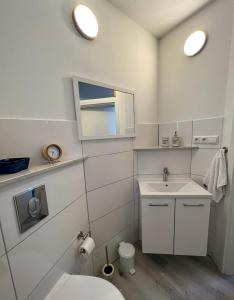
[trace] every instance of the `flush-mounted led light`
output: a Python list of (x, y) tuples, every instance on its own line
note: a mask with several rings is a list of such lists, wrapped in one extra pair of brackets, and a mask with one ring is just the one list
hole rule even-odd
[(197, 54), (204, 48), (207, 38), (207, 36), (205, 32), (200, 30), (192, 33), (186, 40), (184, 46), (184, 51), (185, 55), (189, 56), (193, 56)]
[(80, 34), (87, 39), (91, 40), (96, 38), (98, 33), (98, 23), (96, 18), (94, 14), (87, 6), (83, 5), (80, 4), (75, 7), (73, 11), (73, 19), (76, 27)]

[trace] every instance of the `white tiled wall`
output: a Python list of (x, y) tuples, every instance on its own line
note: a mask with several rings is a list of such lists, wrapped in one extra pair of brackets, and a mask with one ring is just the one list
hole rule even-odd
[(133, 139), (108, 140), (86, 141), (82, 143), (85, 154), (89, 156), (85, 163), (85, 173), (90, 223), (91, 231), (96, 244), (96, 248), (93, 256), (96, 275), (101, 271), (101, 267), (105, 262), (105, 249), (104, 245), (108, 246), (110, 253), (110, 259), (113, 260), (117, 258), (117, 252), (119, 240), (115, 237), (126, 237), (120, 233), (129, 232), (126, 236), (128, 241), (133, 241), (135, 235), (134, 200), (134, 169), (136, 169), (137, 161), (133, 154)]
[(84, 154), (85, 155), (89, 156), (88, 157), (104, 155), (105, 154), (110, 154), (127, 151), (131, 151), (133, 147), (133, 143), (132, 139), (114, 139), (110, 140), (96, 140), (84, 141), (82, 142)]
[(99, 218), (100, 218), (114, 210), (126, 204), (134, 199), (133, 188), (133, 177), (129, 177), (131, 178), (124, 179), (120, 181), (108, 185), (87, 193), (89, 212), (90, 222), (94, 221)]
[(0, 257), (0, 298), (4, 300), (14, 300), (16, 299), (14, 291), (13, 284), (11, 278), (10, 272), (6, 255), (4, 255)]
[(0, 229), (0, 295), (1, 299), (8, 300), (15, 300), (15, 294), (12, 281), (9, 267), (6, 254), (2, 235)]
[(49, 271), (55, 265), (57, 261), (72, 244), (72, 243), (76, 238), (79, 230), (84, 230), (88, 223), (86, 207), (86, 201), (85, 196), (83, 196), (77, 200), (58, 214), (56, 217), (52, 219), (33, 234), (10, 251), (8, 253), (18, 298), (22, 300), (26, 298)]
[(192, 156), (191, 171), (192, 175), (194, 175), (205, 176), (205, 175), (210, 164), (212, 159), (216, 153), (218, 149), (197, 149), (192, 151)]
[[(26, 238), (61, 211), (68, 206), (82, 195), (85, 194), (85, 189), (83, 169), (83, 165), (82, 164), (75, 165), (49, 173), (12, 185), (1, 190), (0, 199), (0, 218), (2, 222), (3, 231), (5, 234), (5, 238), (8, 251), (17, 244)], [(14, 204), (12, 199), (14, 195), (26, 190), (31, 187), (37, 186), (45, 183), (46, 188), (46, 192), (48, 200), (49, 216), (23, 234), (19, 233), (17, 221), (15, 213)]]
[(216, 118), (196, 120), (193, 121), (193, 136), (200, 136), (219, 135), (219, 143), (216, 145), (209, 145), (203, 144), (199, 145), (199, 149), (197, 149), (192, 151), (191, 174), (194, 178), (200, 181), (199, 177), (204, 177), (208, 169), (210, 163), (212, 159), (222, 144), (223, 119), (221, 116)]
[(134, 203), (133, 201), (115, 210), (111, 213), (104, 216), (93, 222), (91, 222), (91, 230), (96, 243), (97, 248), (112, 238), (120, 232), (134, 223)]
[[(0, 199), (0, 211), (2, 226), (8, 251), (8, 255), (18, 299), (26, 299), (32, 292), (36, 298), (38, 294), (33, 290), (39, 286), (43, 280), (53, 268), (58, 269), (57, 264), (67, 251), (72, 255), (67, 258), (68, 260), (79, 261), (81, 258), (77, 255), (77, 251), (70, 252), (74, 245), (78, 233), (81, 229), (87, 232), (89, 228), (87, 206), (82, 163), (81, 163), (35, 178), (26, 180), (21, 183), (12, 185), (11, 189), (5, 188), (1, 194)], [(40, 184), (45, 184), (46, 188), (49, 211), (50, 215), (31, 229), (22, 234), (19, 233), (13, 202), (13, 195), (30, 187), (36, 186)], [(70, 266), (65, 264), (63, 271), (70, 272)], [(82, 271), (81, 265), (78, 271)], [(88, 260), (85, 264), (89, 264)]]
[(115, 182), (129, 177), (133, 176), (133, 151), (123, 152), (114, 154), (110, 154), (92, 157), (87, 159), (85, 162), (85, 170), (86, 182), (87, 190), (90, 191), (95, 189)]
[[(68, 248), (56, 264), (47, 274), (41, 281), (39, 285), (34, 289), (30, 295), (29, 300), (39, 300), (44, 299), (46, 295), (47, 295), (51, 288), (63, 273), (66, 272), (72, 274), (77, 274), (88, 275), (93, 274), (93, 267), (92, 260), (84, 261), (78, 258), (77, 250), (79, 246), (79, 242), (75, 239), (71, 246)], [(89, 229), (87, 228), (84, 230), (86, 231)]]
[(169, 123), (165, 123), (159, 124), (159, 144), (161, 147), (162, 143), (162, 137), (168, 137), (169, 139), (170, 147), (172, 144), (171, 140), (175, 132), (176, 131), (179, 137), (180, 135), (181, 139), (181, 146), (186, 146), (184, 147), (191, 146), (192, 140), (192, 121), (177, 121), (179, 122)]
[[(192, 145), (192, 140), (193, 136), (200, 136), (219, 135), (219, 143), (216, 145), (208, 145), (200, 144), (199, 149), (189, 150), (180, 150), (152, 151), (137, 151), (138, 164), (137, 166), (139, 175), (157, 175), (162, 174), (163, 167), (168, 167), (171, 175), (191, 175), (200, 182), (199, 177), (204, 176), (213, 157), (217, 151), (221, 146), (222, 139), (223, 121), (223, 117), (219, 117), (215, 118), (189, 121), (180, 121), (172, 123), (165, 123), (159, 124), (159, 146), (161, 145), (162, 137), (169, 137), (171, 144), (171, 138), (176, 130), (182, 139), (182, 146), (188, 147)], [(198, 146), (197, 144), (192, 146)], [(144, 146), (148, 145), (141, 145)]]
[(0, 225), (0, 257), (4, 255), (5, 253), (5, 249), (2, 235), (1, 230), (1, 223)]
[(158, 175), (162, 174), (163, 167), (167, 167), (171, 175), (185, 175), (189, 176), (190, 174), (191, 155), (191, 151), (185, 150), (168, 150), (164, 151), (142, 151), (138, 152), (138, 175)]
[(206, 136), (218, 135), (219, 137), (219, 143), (216, 145), (208, 145), (202, 144), (198, 146), (201, 148), (220, 148), (220, 147), (222, 143), (223, 120), (223, 117), (216, 117), (218, 118), (202, 119), (194, 120), (193, 123), (193, 135), (196, 136)]
[[(197, 182), (203, 186), (203, 179), (207, 171), (212, 159), (222, 144), (223, 122), (223, 117), (219, 117), (215, 118), (196, 120), (193, 121), (193, 136), (200, 136), (219, 135), (219, 143), (216, 145), (199, 145), (199, 150), (193, 150), (192, 154), (191, 171), (191, 177)], [(211, 254), (214, 243), (216, 227), (216, 211), (217, 207), (216, 206), (212, 201), (211, 206), (209, 232), (208, 249), (208, 253)]]
[(42, 162), (41, 150), (43, 146), (53, 143), (59, 144), (63, 150), (63, 159), (69, 159), (81, 155), (81, 145), (77, 138), (77, 125), (75, 121), (56, 120), (18, 119), (0, 119), (0, 133), (1, 139), (0, 156), (1, 158), (18, 157), (31, 157), (31, 164), (37, 164)]
[[(0, 198), (0, 215), (8, 256), (18, 300), (31, 299), (41, 300), (48, 292), (58, 277), (64, 272), (70, 272), (88, 274), (93, 274), (92, 259), (84, 260), (77, 252), (79, 244), (76, 238), (79, 230), (89, 231), (89, 226), (86, 195), (83, 163), (76, 163), (69, 166), (13, 184), (1, 189)], [(32, 164), (42, 163), (41, 149), (44, 144), (57, 143), (63, 148), (63, 160), (81, 156), (82, 151), (81, 144), (78, 140), (76, 122), (72, 121), (53, 120), (0, 119), (1, 146), (0, 151), (0, 157), (30, 156)], [(19, 233), (18, 225), (13, 200), (13, 196), (27, 189), (45, 183), (49, 210), (49, 216), (44, 219), (32, 228), (22, 234)], [(1, 299), (4, 295), (4, 300), (14, 300), (14, 291), (6, 256), (3, 251), (2, 241), (0, 236), (0, 281)], [(3, 294), (3, 285), (9, 294)]]
[(134, 146), (137, 147), (145, 146), (146, 147), (153, 147), (158, 146), (158, 130), (159, 128), (157, 123), (138, 123), (136, 126), (136, 138), (134, 142)]

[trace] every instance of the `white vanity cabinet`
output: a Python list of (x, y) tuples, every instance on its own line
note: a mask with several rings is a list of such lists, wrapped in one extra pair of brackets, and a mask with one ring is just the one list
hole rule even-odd
[(143, 253), (167, 254), (182, 255), (205, 256), (207, 252), (208, 232), (210, 209), (210, 199), (190, 198), (192, 199), (186, 198), (181, 199), (177, 198), (153, 198), (141, 197), (142, 221), (142, 247)]
[(175, 214), (175, 233), (174, 254), (177, 255), (205, 256), (207, 253), (208, 229), (209, 225), (210, 205), (210, 199), (176, 199)]
[(175, 199), (142, 199), (142, 203), (141, 207), (142, 213), (142, 249), (144, 253), (173, 254), (174, 225), (174, 221)]

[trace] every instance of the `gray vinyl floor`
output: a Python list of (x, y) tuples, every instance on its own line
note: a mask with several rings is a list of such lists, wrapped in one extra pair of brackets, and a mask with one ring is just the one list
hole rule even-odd
[[(119, 289), (127, 300), (201, 300), (234, 300), (234, 277), (229, 277), (221, 274), (213, 263), (209, 258), (193, 257), (186, 257), (162, 255), (148, 255), (142, 254), (138, 248), (137, 250), (136, 257), (136, 274), (134, 275), (120, 276), (120, 275), (117, 269), (113, 282)], [(118, 262), (116, 262), (116, 270), (118, 267)]]

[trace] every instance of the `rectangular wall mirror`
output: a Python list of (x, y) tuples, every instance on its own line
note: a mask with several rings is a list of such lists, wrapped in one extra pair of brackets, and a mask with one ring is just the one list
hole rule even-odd
[(134, 94), (131, 92), (123, 89), (77, 77), (73, 77), (74, 96), (79, 136), (80, 140), (101, 139), (115, 138), (134, 137), (135, 135), (134, 99)]

